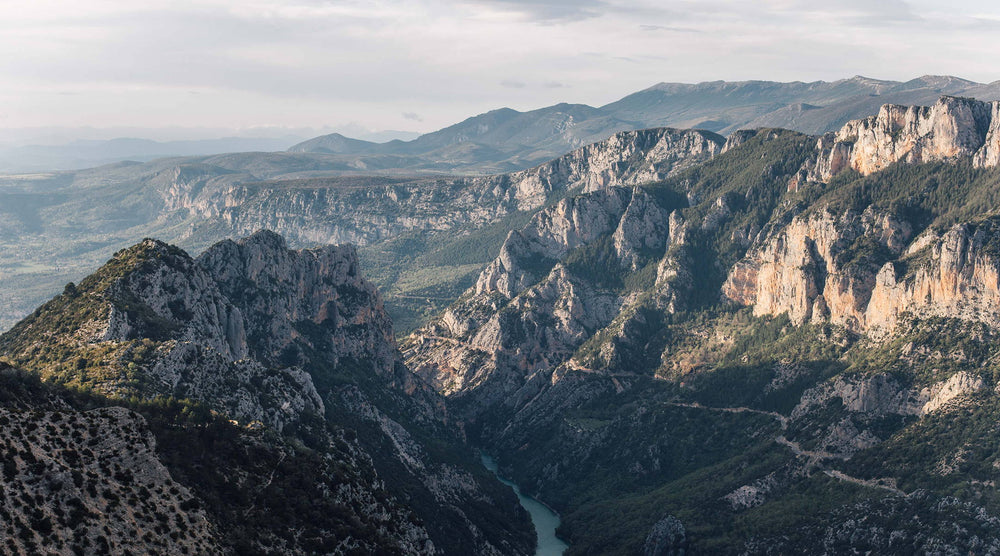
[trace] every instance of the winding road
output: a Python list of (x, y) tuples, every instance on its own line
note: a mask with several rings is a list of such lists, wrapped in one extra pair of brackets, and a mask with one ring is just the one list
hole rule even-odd
[[(880, 478), (867, 480), (848, 475), (838, 470), (827, 468), (823, 462), (830, 459), (848, 460), (849, 456), (822, 451), (804, 449), (799, 443), (789, 440), (783, 433), (774, 438), (775, 442), (789, 448), (796, 457), (808, 458), (807, 467), (815, 467), (831, 478), (850, 483), (871, 488), (886, 490), (900, 496), (908, 497), (908, 494), (897, 488), (895, 478)], [(780, 423), (782, 432), (787, 430), (789, 423), (789, 418), (779, 413), (746, 407), (717, 407), (707, 406), (694, 402), (661, 402), (665, 405), (731, 413), (750, 413), (770, 416)]]

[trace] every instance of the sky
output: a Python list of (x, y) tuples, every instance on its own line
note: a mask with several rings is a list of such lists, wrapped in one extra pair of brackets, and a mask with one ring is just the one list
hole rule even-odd
[(599, 106), (656, 83), (760, 79), (786, 81), (834, 80), (858, 75), (904, 81), (924, 74), (949, 74), (981, 82), (1000, 81), (1000, 2), (978, 0), (944, 2), (919, 0), (657, 0), (378, 0), (374, 1), (304, 0), (0, 0), (0, 137), (42, 128), (130, 129), (135, 136), (172, 128), (174, 135), (209, 133), (331, 129), (431, 131), (495, 108), (531, 109), (566, 101)]

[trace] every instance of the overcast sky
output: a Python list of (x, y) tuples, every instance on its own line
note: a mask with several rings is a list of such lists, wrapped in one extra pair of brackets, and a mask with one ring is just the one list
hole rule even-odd
[(831, 80), (858, 75), (903, 81), (924, 74), (950, 74), (986, 83), (1000, 79), (1000, 8), (995, 1), (853, 0), (702, 0), (694, 1), (542, 0), (410, 1), (234, 0), (1, 0), (0, 5), (0, 128), (95, 126), (251, 128), (257, 126), (320, 127), (355, 123), (370, 129), (433, 130), (502, 105), (524, 110), (564, 101), (601, 105), (661, 81), (692, 82), (711, 80)]

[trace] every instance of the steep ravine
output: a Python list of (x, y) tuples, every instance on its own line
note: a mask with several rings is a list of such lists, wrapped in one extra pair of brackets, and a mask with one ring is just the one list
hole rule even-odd
[(491, 472), (504, 484), (512, 488), (517, 496), (520, 503), (530, 516), (536, 533), (537, 541), (535, 556), (561, 556), (569, 546), (555, 534), (560, 523), (559, 515), (543, 503), (523, 493), (518, 485), (500, 475), (498, 465), (494, 459), (483, 452), (481, 458), (483, 465)]

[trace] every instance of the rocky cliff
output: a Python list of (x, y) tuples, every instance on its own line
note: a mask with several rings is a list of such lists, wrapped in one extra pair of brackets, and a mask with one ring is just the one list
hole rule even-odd
[[(369, 244), (412, 230), (451, 230), (490, 224), (510, 213), (538, 209), (553, 196), (572, 191), (591, 191), (612, 186), (630, 185), (656, 181), (712, 157), (720, 151), (726, 140), (708, 131), (661, 129), (619, 132), (608, 139), (582, 148), (529, 170), (480, 178), (452, 178), (413, 180), (379, 178), (320, 181), (240, 184), (212, 187), (212, 181), (181, 178), (185, 173), (157, 191), (168, 210), (181, 210), (196, 218), (224, 220), (236, 233), (248, 233), (265, 226), (298, 241)], [(353, 209), (363, 204), (367, 210), (361, 215)]]
[(948, 317), (1000, 325), (999, 267), (995, 248), (998, 230), (995, 222), (989, 220), (973, 224), (958, 224), (940, 232), (931, 228), (915, 238), (910, 224), (889, 214), (881, 214), (870, 208), (861, 214), (847, 212), (838, 216), (825, 212), (798, 217), (781, 231), (766, 239), (743, 260), (734, 265), (722, 290), (724, 297), (752, 307), (756, 315), (775, 315), (787, 313), (793, 322), (832, 322), (856, 331), (881, 336), (892, 333), (901, 320), (908, 318)]
[(804, 168), (804, 174), (812, 181), (826, 181), (845, 170), (850, 169), (866, 175), (879, 171), (898, 161), (913, 163), (941, 161), (972, 160), (977, 167), (997, 166), (1000, 155), (1000, 136), (999, 130), (1000, 103), (945, 96), (932, 106), (916, 106), (884, 105), (875, 116), (849, 122), (837, 132), (824, 135), (817, 142), (818, 157)]
[[(635, 274), (648, 266), (646, 274), (666, 275), (671, 257), (664, 256), (673, 236), (682, 237), (682, 223), (641, 188), (610, 187), (562, 201), (536, 214), (524, 229), (510, 232), (497, 258), (482, 271), (474, 287), (439, 318), (410, 337), (404, 347), (411, 368), (448, 395), (482, 388), (481, 398), (496, 401), (520, 388), (537, 373), (549, 372), (556, 366), (569, 359), (586, 340), (608, 325), (628, 306), (634, 304), (641, 292), (625, 287), (620, 277)], [(658, 282), (645, 295), (670, 289)]]

